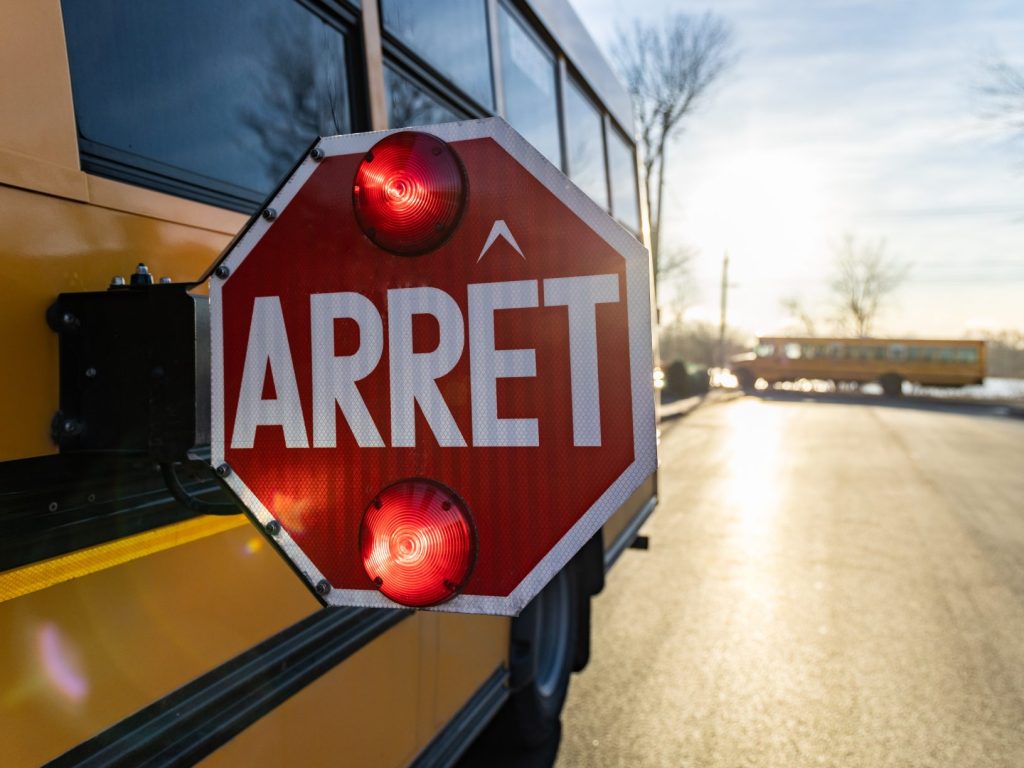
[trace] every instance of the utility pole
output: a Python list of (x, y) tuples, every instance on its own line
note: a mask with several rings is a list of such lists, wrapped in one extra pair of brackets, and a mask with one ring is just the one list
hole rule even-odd
[(726, 251), (723, 258), (721, 284), (720, 307), (720, 321), (718, 341), (718, 366), (724, 368), (726, 363), (725, 354), (725, 336), (727, 321), (727, 300), (729, 284), (728, 277), (729, 256)]

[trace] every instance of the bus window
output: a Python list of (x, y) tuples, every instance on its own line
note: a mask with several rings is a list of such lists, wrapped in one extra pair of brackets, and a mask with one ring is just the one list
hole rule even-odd
[(841, 344), (828, 344), (828, 357), (835, 359), (843, 359), (845, 356), (845, 347)]
[(387, 92), (388, 122), (390, 128), (425, 125), (462, 119), (464, 116), (457, 113), (408, 79), (386, 66), (385, 70), (385, 87)]
[[(385, 31), (392, 34), (487, 109), (494, 109), (494, 100), (489, 59), (488, 33), (485, 0), (434, 0), (427, 4), (420, 0), (381, 0), (380, 9), (382, 23)], [(402, 123), (402, 125), (424, 124), (420, 122)]]
[(907, 346), (895, 344), (889, 347), (888, 352), (888, 359), (896, 361), (903, 361), (907, 359)]
[(783, 349), (786, 358), (791, 359), (800, 359), (802, 352), (800, 343), (790, 342), (785, 344)]
[(802, 347), (802, 355), (804, 358), (813, 359), (824, 357), (826, 354), (826, 350), (824, 346), (819, 344), (804, 344)]
[(631, 146), (615, 127), (610, 127), (608, 133), (608, 151), (610, 182), (612, 197), (612, 213), (619, 222), (636, 233), (640, 232), (639, 198), (637, 184), (637, 175), (635, 163), (635, 154)]
[(608, 209), (608, 190), (604, 159), (602, 115), (573, 78), (569, 76), (564, 98), (569, 176), (576, 184), (604, 209)]
[(976, 363), (978, 358), (977, 350), (973, 348), (960, 348), (957, 352), (957, 357), (960, 362), (971, 363)]
[(940, 360), (945, 363), (947, 362), (951, 362), (955, 361), (956, 351), (954, 348), (948, 347), (943, 347), (940, 351)]
[(763, 342), (758, 344), (755, 350), (757, 357), (773, 357), (775, 350), (774, 344)]
[(257, 0), (247, 3), (245, 14), (227, 0), (195, 4), (184, 13), (179, 3), (166, 0), (143, 3), (127, 0), (65, 0), (62, 4), (83, 170), (145, 183), (156, 188), (249, 211), (270, 191), (315, 137), (352, 131), (345, 53), (345, 34), (299, 4)]
[(509, 9), (502, 4), (499, 9), (499, 31), (501, 54), (501, 67), (506, 117), (509, 123), (556, 166), (562, 169), (556, 83), (556, 64), (554, 56)]

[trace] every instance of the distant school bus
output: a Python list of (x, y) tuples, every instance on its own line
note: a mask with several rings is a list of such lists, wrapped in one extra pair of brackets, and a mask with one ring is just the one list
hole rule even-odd
[[(0, 765), (10, 768), (54, 761), (59, 765), (328, 765), (381, 767), (451, 765), (489, 722), (506, 743), (536, 743), (555, 732), (571, 673), (588, 662), (591, 598), (656, 504), (656, 474), (652, 474), (517, 619), (382, 609), (323, 609), (243, 514), (223, 514), (230, 501), (201, 461), (178, 465), (168, 476), (144, 450), (75, 451), (76, 440), (133, 432), (159, 448), (147, 397), (179, 372), (165, 365), (142, 368), (142, 363), (198, 339), (168, 332), (167, 322), (140, 327), (113, 326), (77, 365), (65, 365), (63, 341), (85, 331), (74, 312), (49, 312), (59, 295), (153, 297), (183, 285), (200, 310), (204, 287), (192, 285), (317, 136), (500, 115), (637, 239), (645, 238), (629, 97), (566, 0), (249, 0), (245, 3), (156, 0), (15, 0), (4, 2), (0, 35), (0, 275), (0, 523)], [(60, 413), (66, 394), (93, 405), (124, 372), (142, 372), (131, 398), (111, 404), (117, 424), (81, 422)]]
[(744, 390), (752, 390), (759, 379), (771, 384), (803, 379), (824, 380), (838, 384), (878, 382), (887, 396), (901, 395), (903, 381), (925, 386), (956, 387), (982, 383), (985, 375), (985, 347), (983, 341), (911, 339), (761, 337), (753, 352), (733, 358), (732, 369)]

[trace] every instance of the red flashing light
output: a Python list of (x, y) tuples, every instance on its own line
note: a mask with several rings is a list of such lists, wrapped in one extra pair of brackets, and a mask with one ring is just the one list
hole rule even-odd
[(370, 579), (383, 594), (398, 603), (412, 607), (426, 607), (448, 601), (463, 589), (475, 563), (477, 547), (474, 525), (465, 504), (447, 488), (428, 479), (402, 480), (386, 489), (365, 510), (360, 531), (360, 544), (364, 567)]
[(467, 184), (461, 163), (452, 149), (443, 141), (432, 135), (419, 132), (400, 132), (385, 137), (368, 152), (357, 168), (353, 189), (354, 212), (359, 226), (369, 239), (380, 247), (398, 255), (419, 255), (435, 249), (448, 239), (458, 224), (465, 206)]

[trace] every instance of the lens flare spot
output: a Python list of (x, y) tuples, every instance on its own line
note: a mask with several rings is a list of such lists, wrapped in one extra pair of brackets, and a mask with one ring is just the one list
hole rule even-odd
[(66, 700), (75, 703), (83, 701), (89, 694), (89, 683), (83, 671), (77, 650), (54, 623), (49, 622), (38, 628), (36, 636), (36, 647), (40, 664), (47, 683)]
[(285, 529), (294, 535), (303, 533), (307, 528), (312, 510), (310, 500), (306, 498), (299, 498), (275, 491), (271, 500), (269, 507), (275, 517)]
[(248, 539), (244, 546), (244, 551), (249, 555), (254, 555), (262, 549), (264, 545), (264, 541), (258, 536), (253, 536)]

